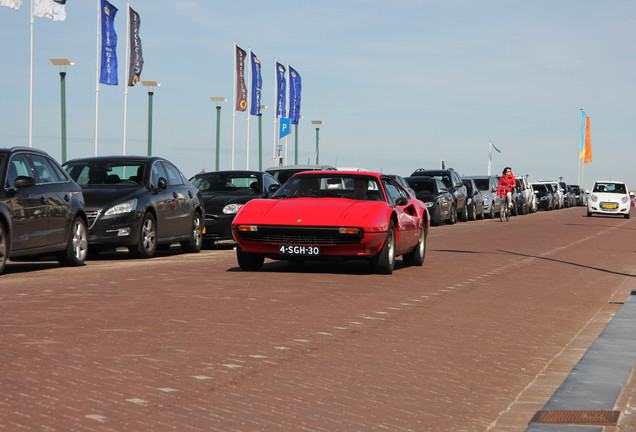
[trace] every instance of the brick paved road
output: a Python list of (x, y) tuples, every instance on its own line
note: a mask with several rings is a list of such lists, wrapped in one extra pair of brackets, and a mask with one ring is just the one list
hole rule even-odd
[(577, 208), (516, 217), (509, 223), (487, 220), (432, 228), (424, 268), (399, 268), (390, 276), (368, 274), (365, 263), (312, 263), (297, 265), (267, 261), (261, 273), (239, 272), (232, 249), (225, 247), (188, 255), (174, 251), (150, 260), (129, 260), (124, 253), (105, 256), (81, 268), (62, 268), (50, 263), (11, 263), (0, 280), (0, 431), (256, 431), (279, 430), (308, 431), (486, 431), (523, 430), (534, 412), (540, 409), (636, 285), (635, 220), (584, 217), (585, 209)]

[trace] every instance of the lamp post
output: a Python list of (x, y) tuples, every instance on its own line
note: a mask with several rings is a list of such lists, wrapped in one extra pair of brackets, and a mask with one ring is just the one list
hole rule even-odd
[(324, 124), (324, 122), (320, 120), (312, 120), (311, 123), (315, 125), (316, 125), (316, 140), (315, 161), (315, 165), (319, 165), (319, 133), (320, 127), (318, 126)]
[(226, 98), (222, 97), (210, 97), (211, 101), (216, 102), (216, 110), (217, 114), (216, 119), (216, 162), (215, 169), (217, 172), (220, 168), (220, 123), (221, 103), (226, 102)]
[(154, 87), (158, 87), (162, 85), (154, 81), (141, 81), (142, 85), (147, 87), (151, 87), (148, 92), (149, 99), (148, 108), (148, 142), (147, 155), (150, 156), (152, 155), (152, 123), (153, 107), (153, 103)]
[(67, 145), (66, 134), (66, 93), (65, 86), (66, 66), (70, 66), (76, 64), (71, 62), (67, 59), (50, 59), (51, 63), (55, 66), (60, 66), (61, 92), (61, 139), (62, 163), (66, 162), (66, 149)]
[[(262, 112), (259, 112), (258, 117), (258, 128), (259, 156), (259, 171), (262, 171), (262, 117)], [(260, 105), (260, 110), (266, 109), (268, 107), (265, 105)]]

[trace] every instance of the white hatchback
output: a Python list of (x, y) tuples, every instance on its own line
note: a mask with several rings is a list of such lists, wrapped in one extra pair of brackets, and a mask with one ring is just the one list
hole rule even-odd
[(590, 216), (595, 213), (601, 214), (622, 215), (626, 218), (630, 218), (630, 196), (625, 183), (617, 181), (596, 181), (588, 199), (588, 206), (587, 215)]

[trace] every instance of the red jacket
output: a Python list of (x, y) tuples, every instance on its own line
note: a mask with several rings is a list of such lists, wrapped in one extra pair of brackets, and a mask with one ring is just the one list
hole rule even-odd
[(498, 190), (498, 196), (504, 197), (507, 192), (513, 192), (516, 187), (516, 179), (512, 173), (509, 175), (502, 175), (499, 181)]

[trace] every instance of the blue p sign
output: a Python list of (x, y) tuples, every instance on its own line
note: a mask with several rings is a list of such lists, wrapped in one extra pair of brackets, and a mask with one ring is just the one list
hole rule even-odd
[(287, 135), (291, 133), (290, 122), (290, 118), (281, 118), (280, 121), (280, 129), (279, 138), (282, 138)]

